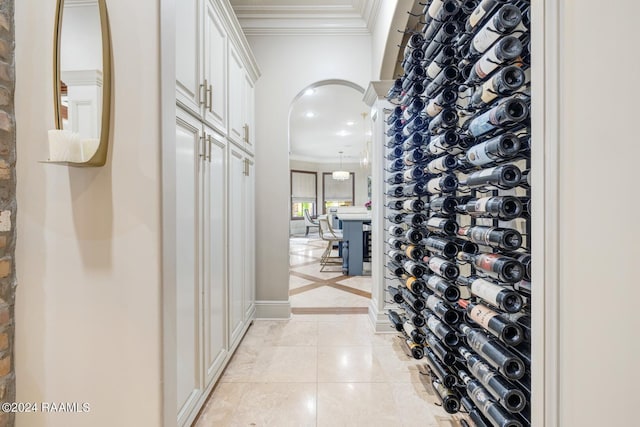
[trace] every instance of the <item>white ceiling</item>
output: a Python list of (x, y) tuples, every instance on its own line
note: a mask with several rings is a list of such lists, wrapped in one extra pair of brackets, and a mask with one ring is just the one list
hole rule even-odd
[[(313, 89), (313, 94), (304, 94), (293, 103), (290, 115), (290, 159), (320, 162), (336, 162), (339, 158), (339, 151), (343, 151), (343, 162), (348, 163), (359, 162), (360, 157), (371, 130), (369, 108), (363, 101), (363, 93), (351, 87), (338, 84), (330, 84), (317, 87)], [(368, 113), (363, 121), (362, 113)], [(307, 117), (308, 113), (313, 113), (313, 117)]]
[(285, 34), (371, 34), (377, 14), (382, 0), (231, 0), (232, 6), (246, 35)]

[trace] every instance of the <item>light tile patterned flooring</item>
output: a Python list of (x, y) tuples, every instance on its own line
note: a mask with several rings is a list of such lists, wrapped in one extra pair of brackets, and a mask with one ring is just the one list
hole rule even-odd
[[(419, 372), (421, 364), (406, 355), (395, 333), (375, 335), (366, 314), (294, 314), (290, 320), (257, 320), (249, 329), (197, 420), (195, 427), (222, 427), (245, 426), (272, 427), (397, 427), (461, 427), (459, 421), (434, 404), (437, 400), (427, 377)], [(336, 308), (344, 310), (366, 308), (371, 290), (371, 278), (351, 278), (334, 273), (320, 274), (317, 260), (324, 249), (313, 240), (292, 242), (292, 262), (290, 283), (292, 306), (301, 309)]]

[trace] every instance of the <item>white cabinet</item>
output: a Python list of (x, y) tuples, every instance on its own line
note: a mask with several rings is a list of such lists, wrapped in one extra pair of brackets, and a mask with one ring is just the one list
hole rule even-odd
[(188, 416), (195, 408), (203, 387), (202, 380), (200, 329), (200, 305), (201, 283), (198, 254), (200, 242), (198, 226), (199, 222), (198, 189), (199, 173), (199, 146), (202, 134), (202, 125), (189, 114), (179, 112), (176, 123), (175, 177), (176, 193), (176, 310), (177, 368), (177, 403), (178, 419), (181, 420)]
[(218, 1), (210, 0), (181, 0), (180, 4), (176, 9), (176, 94), (178, 105), (206, 122), (220, 132), (225, 133), (227, 124), (227, 31), (219, 18)]
[[(175, 225), (167, 226), (168, 233), (176, 241), (169, 252), (171, 260), (175, 260), (175, 291), (168, 292), (167, 299), (175, 298), (175, 326), (176, 378), (175, 389), (165, 389), (165, 405), (176, 405), (178, 426), (191, 425), (255, 315), (255, 287), (254, 142), (252, 135), (254, 116), (254, 84), (258, 76), (258, 71), (246, 41), (234, 19), (230, 19), (233, 12), (227, 0), (182, 0), (176, 3), (176, 99), (177, 107), (175, 147), (170, 147), (175, 159), (164, 172), (167, 200), (176, 201), (166, 218), (175, 218)], [(176, 419), (167, 414), (166, 425), (175, 425)], [(166, 387), (175, 387), (168, 381)]]

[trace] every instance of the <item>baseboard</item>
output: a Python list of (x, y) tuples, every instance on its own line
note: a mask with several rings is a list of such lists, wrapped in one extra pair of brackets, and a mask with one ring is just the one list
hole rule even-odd
[(391, 333), (395, 331), (391, 328), (391, 324), (385, 312), (378, 311), (377, 302), (372, 298), (369, 303), (369, 309), (368, 313), (370, 321), (375, 333)]
[(287, 301), (256, 301), (255, 304), (256, 309), (255, 316), (256, 319), (289, 319), (291, 316), (291, 308), (290, 303), (287, 299)]

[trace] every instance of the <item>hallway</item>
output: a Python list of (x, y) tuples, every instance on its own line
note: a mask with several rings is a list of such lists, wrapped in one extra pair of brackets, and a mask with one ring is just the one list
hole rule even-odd
[(324, 426), (374, 427), (399, 426), (458, 427), (460, 415), (452, 417), (433, 404), (437, 399), (428, 382), (428, 377), (421, 375), (418, 370), (421, 363), (405, 355), (395, 334), (374, 334), (366, 315), (294, 315), (291, 320), (281, 321), (255, 320), (205, 406), (195, 426), (199, 427), (222, 426), (275, 426), (279, 427)]

